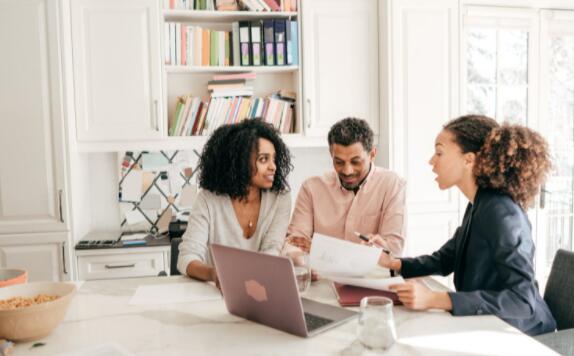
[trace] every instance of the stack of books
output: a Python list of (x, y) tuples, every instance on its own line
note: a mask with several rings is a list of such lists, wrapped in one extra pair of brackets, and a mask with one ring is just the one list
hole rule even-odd
[(247, 85), (248, 81), (255, 78), (255, 73), (243, 73), (239, 74), (217, 75), (212, 81), (208, 82), (208, 89), (211, 93), (208, 100), (204, 101), (199, 97), (189, 95), (178, 97), (175, 113), (169, 123), (169, 136), (209, 135), (222, 125), (237, 123), (245, 119), (260, 118), (271, 124), (282, 133), (288, 133), (293, 132), (295, 97), (294, 93), (284, 90), (272, 94), (262, 98), (252, 98), (253, 88)]
[(181, 23), (165, 22), (164, 33), (166, 38), (165, 55), (165, 63), (169, 65), (198, 66), (253, 66), (298, 65), (298, 28), (297, 21), (285, 19), (266, 19), (262, 20), (232, 22), (230, 31), (222, 31)]
[(246, 84), (251, 83), (251, 80), (255, 78), (255, 73), (241, 73), (239, 74), (219, 75), (215, 76), (213, 80), (208, 81), (207, 88), (212, 98), (242, 96), (253, 96), (253, 87)]

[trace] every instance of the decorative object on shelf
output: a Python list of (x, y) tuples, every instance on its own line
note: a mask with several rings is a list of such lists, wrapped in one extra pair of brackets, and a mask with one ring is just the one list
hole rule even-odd
[(154, 234), (166, 232), (173, 215), (190, 208), (195, 199), (197, 188), (194, 179), (200, 154), (196, 150), (192, 151), (126, 152), (118, 157), (120, 161), (119, 199), (122, 222), (121, 227), (122, 231), (148, 231)]

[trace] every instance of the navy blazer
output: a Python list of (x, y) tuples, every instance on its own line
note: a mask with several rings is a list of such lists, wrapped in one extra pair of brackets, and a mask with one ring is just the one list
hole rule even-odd
[(454, 281), (456, 292), (449, 293), (452, 303), (452, 315), (469, 315), (492, 314), (497, 316), (531, 336), (556, 330), (555, 321), (547, 305), (540, 295), (535, 278), (533, 266), (534, 246), (531, 235), (531, 225), (524, 210), (508, 196), (490, 189), (478, 189), (474, 204), (468, 204), (462, 224), (456, 231), (453, 237), (438, 250), (432, 254), (413, 258), (402, 258), (401, 274), (407, 278), (434, 274), (447, 275), (454, 271)]

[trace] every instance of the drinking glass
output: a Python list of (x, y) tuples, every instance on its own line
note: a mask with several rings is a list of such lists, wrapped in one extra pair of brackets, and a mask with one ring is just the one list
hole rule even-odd
[(296, 279), (299, 292), (302, 293), (306, 292), (310, 285), (311, 281), (311, 272), (309, 263), (310, 259), (309, 254), (303, 251), (293, 251), (286, 254), (291, 260), (293, 264)]
[(396, 333), (392, 309), (394, 304), (391, 299), (385, 297), (375, 296), (369, 296), (362, 299), (360, 303), (360, 310), (359, 321), (357, 331), (357, 338), (367, 349), (387, 349), (395, 343), (396, 339)]

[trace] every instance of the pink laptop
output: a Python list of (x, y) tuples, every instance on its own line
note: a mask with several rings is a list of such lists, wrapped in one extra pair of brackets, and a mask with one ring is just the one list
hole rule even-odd
[(211, 243), (211, 250), (227, 309), (230, 313), (264, 325), (303, 337), (311, 336), (338, 325), (356, 316), (357, 313), (343, 308), (313, 301), (305, 298), (301, 298), (298, 291), (292, 263), (288, 258), (244, 250)]

